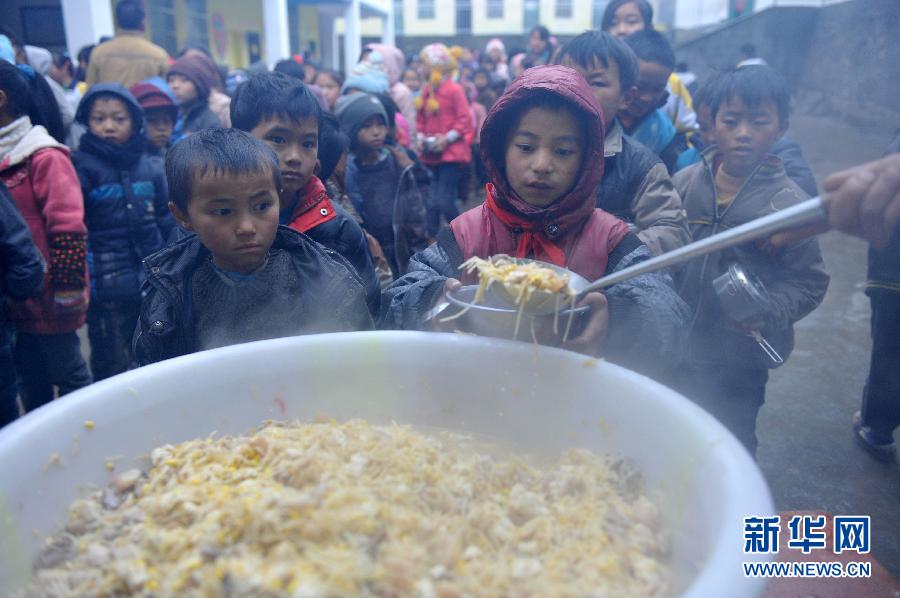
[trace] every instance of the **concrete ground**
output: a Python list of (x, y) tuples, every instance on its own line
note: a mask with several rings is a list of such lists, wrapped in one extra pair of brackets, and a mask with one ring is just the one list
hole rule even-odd
[[(796, 325), (796, 349), (784, 366), (772, 373), (765, 403), (757, 422), (759, 440), (758, 461), (770, 485), (778, 510), (823, 509), (834, 515), (871, 515), (873, 555), (895, 576), (900, 577), (900, 464), (880, 465), (854, 443), (851, 428), (853, 413), (858, 410), (870, 354), (869, 303), (862, 290), (866, 277), (866, 244), (836, 233), (828, 233), (819, 240), (832, 281), (822, 306)], [(791, 123), (791, 135), (800, 143), (820, 186), (827, 174), (880, 156), (893, 134), (893, 129), (862, 130), (824, 118), (795, 115)]]

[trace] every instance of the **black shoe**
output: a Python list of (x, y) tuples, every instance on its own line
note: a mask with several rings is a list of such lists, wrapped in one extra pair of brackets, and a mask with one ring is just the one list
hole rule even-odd
[(853, 428), (855, 441), (878, 461), (885, 463), (889, 463), (895, 460), (897, 452), (896, 444), (891, 435), (881, 435), (874, 431), (871, 427), (863, 425), (860, 412), (858, 412), (854, 415)]

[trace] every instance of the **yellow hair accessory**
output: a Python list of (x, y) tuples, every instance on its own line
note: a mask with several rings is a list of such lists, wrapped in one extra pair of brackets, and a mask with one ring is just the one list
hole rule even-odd
[(441, 70), (437, 68), (430, 70), (429, 81), (432, 87), (438, 87), (443, 79), (443, 74)]

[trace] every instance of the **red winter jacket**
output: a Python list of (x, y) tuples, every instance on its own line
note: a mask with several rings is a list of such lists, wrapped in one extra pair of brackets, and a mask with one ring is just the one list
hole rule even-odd
[[(52, 139), (43, 127), (36, 126), (31, 129), (14, 149), (0, 162), (0, 175), (28, 226), (34, 241), (50, 270), (41, 295), (23, 302), (15, 302), (10, 305), (10, 317), (19, 331), (43, 334), (55, 334), (75, 331), (84, 324), (88, 298), (87, 267), (83, 254), (79, 255), (82, 267), (76, 268), (76, 275), (84, 271), (77, 286), (61, 286), (59, 280), (64, 277), (63, 273), (53, 270), (59, 265), (71, 266), (67, 247), (80, 247), (82, 252), (87, 231), (84, 222), (84, 204), (79, 180), (69, 157), (68, 149)], [(54, 292), (63, 290), (70, 291), (83, 288), (84, 302), (81, 309), (74, 313), (60, 313), (54, 299)]]
[[(512, 83), (491, 109), (482, 128), (480, 149), (486, 170), (492, 183), (488, 188), (498, 206), (518, 219), (526, 222), (563, 250), (567, 267), (589, 280), (594, 280), (605, 274), (608, 256), (628, 233), (628, 226), (617, 218), (595, 206), (596, 190), (603, 175), (603, 120), (600, 108), (586, 82), (575, 70), (559, 66), (544, 66), (530, 69)], [(570, 104), (580, 116), (586, 131), (586, 144), (580, 176), (569, 192), (549, 206), (541, 208), (530, 205), (517, 196), (502, 173), (507, 133), (516, 123), (511, 122), (511, 115), (521, 114), (517, 107), (532, 100), (538, 94), (553, 94)], [(501, 253), (515, 255), (519, 237), (524, 231), (503, 223), (486, 203), (459, 216), (450, 225), (465, 259), (475, 255), (485, 257)], [(545, 255), (520, 256), (550, 261)]]
[[(446, 134), (453, 129), (461, 136), (453, 143), (449, 144), (445, 150), (439, 154), (423, 151), (420, 159), (424, 164), (431, 165), (446, 163), (471, 163), (471, 146), (474, 136), (474, 129), (468, 101), (461, 86), (449, 79), (440, 84), (434, 92), (427, 85), (421, 96), (422, 103), (417, 112), (416, 123), (416, 132), (427, 137)], [(433, 92), (440, 106), (437, 112), (433, 113), (428, 110), (428, 100)]]

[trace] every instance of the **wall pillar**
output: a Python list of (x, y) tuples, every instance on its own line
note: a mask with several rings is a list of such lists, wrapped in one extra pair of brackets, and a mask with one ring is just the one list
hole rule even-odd
[(346, 8), (344, 16), (345, 25), (344, 38), (344, 72), (349, 75), (350, 72), (357, 63), (361, 50), (361, 38), (360, 23), (361, 19), (360, 12), (360, 0), (351, 0)]
[(383, 17), (382, 36), (382, 43), (391, 46), (396, 46), (395, 31), (394, 4), (393, 0), (388, 1), (388, 7), (386, 15)]
[(97, 44), (101, 36), (107, 35), (111, 36), (115, 34), (113, 14), (109, 0), (61, 0), (61, 4), (68, 51), (73, 60), (73, 64), (77, 64), (77, 54), (81, 47), (92, 44)]
[(287, 0), (263, 0), (263, 20), (265, 53), (264, 60), (270, 67), (280, 60), (290, 57), (290, 40), (288, 30), (289, 17), (287, 7)]

